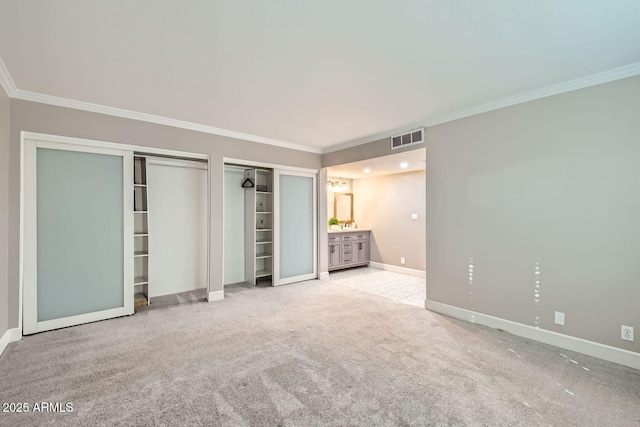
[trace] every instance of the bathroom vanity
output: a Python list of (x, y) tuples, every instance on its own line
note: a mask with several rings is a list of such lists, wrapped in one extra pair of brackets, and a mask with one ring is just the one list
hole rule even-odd
[(337, 231), (332, 230), (328, 232), (328, 252), (329, 256), (328, 271), (358, 266), (368, 265), (369, 261), (369, 252), (370, 230), (356, 229), (344, 229)]

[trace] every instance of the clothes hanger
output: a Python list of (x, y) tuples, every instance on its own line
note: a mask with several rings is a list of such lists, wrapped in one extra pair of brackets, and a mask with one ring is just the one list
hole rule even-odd
[(242, 187), (245, 188), (250, 188), (254, 187), (254, 183), (251, 179), (250, 177), (246, 177), (246, 178), (242, 184)]

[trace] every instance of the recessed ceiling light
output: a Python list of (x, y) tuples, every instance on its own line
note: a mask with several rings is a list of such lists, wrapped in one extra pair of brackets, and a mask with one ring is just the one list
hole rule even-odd
[(370, 169), (368, 168), (366, 168), (362, 171), (365, 173), (370, 173)]
[(404, 169), (408, 168), (408, 163), (406, 162), (402, 162), (400, 165), (401, 168)]

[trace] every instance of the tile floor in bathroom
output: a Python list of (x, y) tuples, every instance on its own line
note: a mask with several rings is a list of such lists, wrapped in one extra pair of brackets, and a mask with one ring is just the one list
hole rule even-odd
[(329, 276), (329, 280), (338, 284), (357, 289), (379, 296), (407, 304), (424, 308), (426, 293), (426, 280), (423, 278), (387, 271), (376, 269), (369, 267), (358, 267), (330, 272)]

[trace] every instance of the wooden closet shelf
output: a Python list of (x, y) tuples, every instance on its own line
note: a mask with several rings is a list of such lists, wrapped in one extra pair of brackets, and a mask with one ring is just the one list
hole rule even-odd
[(258, 270), (260, 271), (256, 271), (256, 278), (270, 276), (272, 275), (272, 272), (268, 270)]

